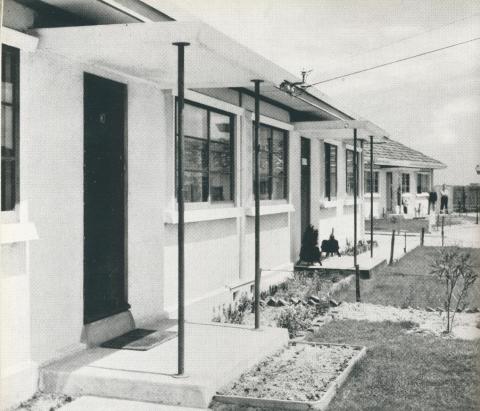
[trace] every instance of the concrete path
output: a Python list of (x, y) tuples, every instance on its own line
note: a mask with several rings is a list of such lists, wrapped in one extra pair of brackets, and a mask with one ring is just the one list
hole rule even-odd
[(87, 350), (47, 366), (40, 370), (39, 389), (45, 392), (62, 393), (75, 397), (86, 395), (183, 406), (206, 408), (217, 390), (235, 378), (268, 355), (272, 354), (288, 343), (288, 333), (286, 329), (266, 328), (258, 331), (246, 326), (211, 323), (207, 324), (185, 323), (185, 370), (188, 378), (176, 378), (177, 366), (177, 337), (146, 351), (117, 350), (98, 347)]
[(61, 407), (61, 411), (107, 411), (111, 410), (118, 411), (193, 411), (204, 410), (207, 408), (199, 408), (183, 407), (150, 403), (144, 402), (124, 400), (110, 398), (106, 398), (90, 396), (84, 396), (70, 403), (65, 406)]

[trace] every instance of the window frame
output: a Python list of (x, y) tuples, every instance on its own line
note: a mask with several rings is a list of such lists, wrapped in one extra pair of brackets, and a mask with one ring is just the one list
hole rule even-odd
[[(346, 179), (345, 191), (346, 195), (354, 197), (354, 185), (352, 181), (352, 188), (350, 192), (349, 188), (349, 181), (348, 152), (352, 153), (352, 177), (354, 178), (354, 159), (355, 151), (348, 148), (345, 149), (345, 173)], [(360, 195), (360, 178), (359, 180), (360, 174), (360, 153), (357, 149), (356, 156), (357, 154), (357, 197), (361, 196)]]
[(20, 114), (20, 49), (2, 43), (2, 65), (5, 60), (4, 54), (8, 53), (12, 55), (12, 103), (7, 103), (3, 101), (3, 79), (4, 71), (2, 66), (2, 93), (1, 109), (3, 114), (4, 106), (12, 107), (12, 133), (13, 155), (4, 155), (2, 149), (1, 158), (2, 172), (3, 170), (4, 162), (14, 163), (14, 172), (12, 188), (13, 192), (13, 208), (4, 208), (5, 194), (5, 180), (2, 176), (1, 193), (2, 200), (1, 209), (1, 214), (14, 212), (20, 201)]
[[(191, 100), (185, 99), (185, 106), (188, 105), (205, 110), (207, 114), (207, 136), (206, 140), (195, 136), (189, 136), (184, 133), (184, 150), (185, 148), (185, 139), (206, 141), (208, 154), (207, 159), (207, 167), (208, 195), (206, 201), (185, 201), (185, 204), (207, 205), (235, 204), (236, 200), (236, 182), (235, 139), (235, 114), (204, 104), (196, 102)], [(211, 189), (211, 163), (210, 159), (211, 153), (211, 120), (211, 112), (226, 116), (230, 119), (230, 163), (230, 199), (216, 201), (212, 200)], [(177, 148), (178, 142), (178, 97), (175, 97), (174, 112), (175, 110), (174, 123), (175, 146), (174, 155), (174, 160), (175, 168), (174, 172), (175, 180), (175, 198), (177, 198), (178, 192), (177, 156), (178, 152)], [(184, 172), (198, 172), (198, 170), (187, 170), (185, 167), (185, 157), (184, 160)], [(217, 141), (213, 141), (218, 144), (227, 144)]]
[[(260, 122), (260, 126), (269, 129), (268, 146), (268, 150), (259, 149), (259, 157), (262, 152), (268, 154), (268, 162), (267, 189), (268, 198), (264, 199), (260, 198), (261, 201), (281, 201), (289, 199), (288, 181), (289, 161), (288, 131), (284, 129)], [(283, 170), (284, 174), (283, 179), (283, 192), (284, 194), (282, 198), (273, 198), (273, 179), (279, 177), (273, 175), (273, 155), (281, 152), (273, 150), (273, 135), (274, 131), (282, 133), (283, 137), (283, 162), (284, 166)], [(252, 191), (254, 195), (255, 193), (255, 121), (252, 121), (252, 178)], [(259, 130), (259, 139), (260, 137), (260, 128)], [(259, 182), (261, 184), (260, 179)]]
[[(378, 194), (379, 192), (379, 171), (374, 170), (373, 173), (373, 194)], [(370, 170), (364, 170), (364, 192), (365, 194), (369, 194), (372, 192), (367, 188), (369, 188), (370, 180), (370, 176), (367, 177), (367, 174), (370, 174)]]
[[(428, 193), (430, 190), (430, 173), (424, 173), (420, 172), (418, 173), (417, 174), (417, 184), (416, 191), (417, 189), (417, 194), (421, 194)], [(422, 178), (425, 178), (426, 180), (426, 185), (425, 183), (426, 191), (423, 191), (422, 188)]]
[[(325, 165), (325, 171), (324, 178), (325, 176), (324, 187), (324, 197), (331, 201), (337, 197), (338, 193), (338, 146), (333, 144), (328, 143), (324, 142), (324, 149), (325, 153), (324, 157)], [(335, 157), (335, 181), (334, 188), (335, 195), (332, 195), (332, 187), (331, 170), (332, 172), (331, 163), (331, 159), (332, 149), (334, 149)]]
[[(410, 173), (402, 173), (401, 176), (401, 192), (402, 194), (406, 194), (411, 193), (410, 188), (411, 190), (410, 183)], [(406, 185), (404, 179), (405, 175), (407, 177), (406, 180)]]

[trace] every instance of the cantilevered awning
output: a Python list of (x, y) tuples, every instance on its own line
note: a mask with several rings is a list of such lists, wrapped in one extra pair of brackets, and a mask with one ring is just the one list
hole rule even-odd
[(296, 81), (295, 76), (263, 57), (202, 22), (190, 21), (188, 22), (155, 22), (38, 29), (31, 32), (39, 38), (38, 49), (48, 51), (72, 60), (97, 66), (154, 82), (165, 88), (173, 88), (176, 84), (177, 62), (177, 49), (171, 43), (178, 42), (189, 42), (190, 46), (186, 50), (185, 58), (186, 78), (186, 88), (221, 87), (250, 87), (252, 79), (261, 79), (268, 83), (277, 85), (285, 80)]
[(303, 136), (313, 138), (347, 140), (351, 140), (353, 137), (353, 130), (357, 130), (357, 137), (360, 139), (367, 140), (370, 136), (381, 137), (389, 136), (387, 132), (373, 123), (367, 120), (338, 120), (334, 121), (316, 121), (294, 122), (295, 130), (300, 132)]

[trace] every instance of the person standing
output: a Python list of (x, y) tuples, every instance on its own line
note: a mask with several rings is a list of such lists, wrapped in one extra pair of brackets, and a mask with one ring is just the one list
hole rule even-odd
[(448, 191), (445, 184), (443, 184), (440, 193), (440, 213), (442, 213), (445, 208), (445, 213), (448, 214)]

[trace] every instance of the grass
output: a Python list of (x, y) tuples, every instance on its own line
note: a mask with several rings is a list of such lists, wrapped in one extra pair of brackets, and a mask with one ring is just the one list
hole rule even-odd
[(480, 410), (479, 342), (455, 340), (432, 336), (406, 334), (404, 329), (411, 328), (412, 323), (394, 323), (390, 322), (376, 323), (364, 321), (343, 320), (330, 322), (321, 328), (310, 340), (316, 341), (367, 346), (367, 356), (356, 365), (343, 387), (338, 392), (328, 410), (454, 410)]
[[(421, 232), (422, 227), (425, 228), (426, 233), (428, 230), (428, 220), (424, 218), (420, 219), (407, 219), (396, 217), (386, 217), (388, 218), (374, 219), (374, 231), (384, 231), (391, 232), (394, 228), (397, 232), (400, 231), (404, 231), (417, 233)], [(370, 220), (365, 220), (365, 226), (367, 230), (370, 230)]]
[[(417, 247), (398, 262), (392, 266), (388, 266), (369, 280), (361, 280), (361, 294), (362, 302), (384, 305), (390, 305), (403, 308), (410, 307), (431, 308), (443, 307), (444, 293), (444, 285), (435, 277), (429, 274), (431, 264), (441, 247)], [(480, 308), (480, 279), (477, 279), (472, 288), (466, 306), (472, 308), (476, 307)], [(340, 301), (355, 302), (354, 286), (337, 293), (334, 298)], [(470, 253), (474, 267), (480, 267), (480, 249), (465, 249), (463, 251)]]

